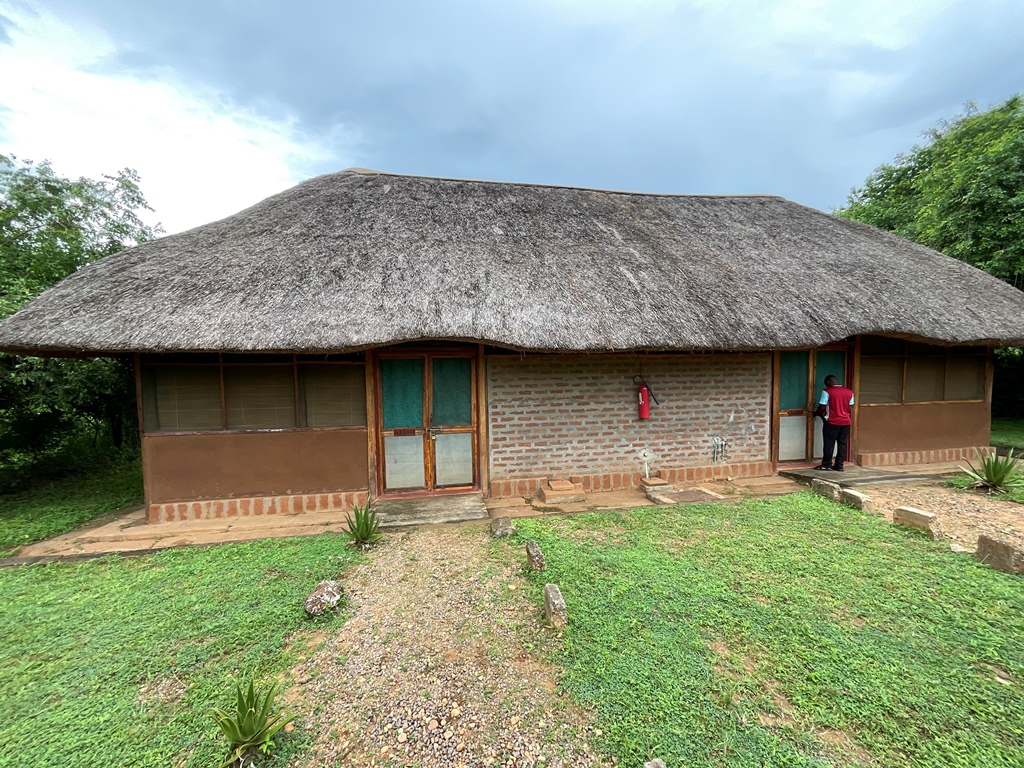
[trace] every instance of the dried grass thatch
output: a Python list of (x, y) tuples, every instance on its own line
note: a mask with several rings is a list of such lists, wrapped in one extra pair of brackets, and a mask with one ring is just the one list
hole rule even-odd
[(880, 231), (771, 196), (678, 196), (623, 193), (572, 188), (414, 177), (350, 170), (312, 179), (226, 219), (133, 248), (78, 271), (0, 325), (0, 349), (25, 352), (224, 351), (337, 351), (421, 339), (477, 340), (523, 350), (757, 349), (813, 346), (861, 333), (887, 333), (951, 343), (1020, 343), (1024, 338), (1024, 293), (964, 263)]

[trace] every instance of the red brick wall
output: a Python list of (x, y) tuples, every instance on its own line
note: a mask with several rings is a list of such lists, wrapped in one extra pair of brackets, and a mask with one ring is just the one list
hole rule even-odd
[(771, 361), (769, 353), (745, 354), (643, 357), (642, 369), (661, 405), (651, 404), (651, 419), (642, 422), (637, 416), (637, 389), (631, 378), (642, 370), (640, 358), (620, 356), (543, 357), (489, 357), (487, 361), (490, 467), (491, 479), (546, 476), (556, 477), (613, 472), (637, 472), (641, 467), (635, 456), (645, 445), (657, 455), (654, 468), (671, 468), (712, 465), (713, 437), (718, 436), (728, 439), (727, 463), (769, 460)]

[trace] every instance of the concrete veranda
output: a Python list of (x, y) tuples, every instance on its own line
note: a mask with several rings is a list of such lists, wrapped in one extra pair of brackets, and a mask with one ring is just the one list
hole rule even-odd
[[(146, 522), (145, 510), (139, 508), (119, 514), (103, 516), (69, 533), (23, 547), (16, 556), (5, 559), (3, 564), (11, 564), (108, 554), (143, 554), (174, 547), (203, 546), (260, 539), (305, 536), (346, 530), (346, 512), (309, 512), (292, 515), (265, 515), (152, 524)], [(958, 462), (865, 469), (850, 464), (846, 473), (817, 472), (810, 469), (782, 470), (780, 474), (764, 477), (705, 483), (704, 487), (724, 496), (725, 500), (780, 495), (803, 490), (810, 477), (820, 477), (847, 485), (922, 482), (958, 472)], [(521, 497), (485, 499), (488, 517), (517, 517), (574, 514), (598, 510), (626, 509), (653, 505), (639, 489), (588, 494), (586, 501), (547, 507)], [(468, 516), (456, 509), (451, 517), (426, 517), (421, 522), (406, 516), (395, 520), (391, 526), (454, 524), (483, 516)], [(448, 497), (453, 507), (461, 507), (456, 497)]]

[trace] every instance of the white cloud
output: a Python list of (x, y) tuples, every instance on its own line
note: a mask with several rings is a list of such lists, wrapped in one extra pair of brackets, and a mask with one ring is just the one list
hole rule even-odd
[(329, 164), (339, 168), (351, 163), (340, 158), (336, 147), (355, 143), (340, 130), (328, 138), (305, 136), (291, 119), (273, 119), (233, 105), (215, 91), (189, 89), (169, 70), (149, 79), (103, 74), (99, 65), (114, 53), (114, 46), (103, 30), (77, 20), (72, 24), (38, 8), (31, 11), (3, 9), (17, 27), (10, 30), (11, 46), (0, 46), (0, 71), (7, 73), (0, 98), (0, 151), (36, 161), (50, 159), (59, 173), (94, 177), (126, 167), (136, 168), (142, 179), (142, 189), (166, 231), (175, 232), (229, 215), (309, 176), (312, 168)]

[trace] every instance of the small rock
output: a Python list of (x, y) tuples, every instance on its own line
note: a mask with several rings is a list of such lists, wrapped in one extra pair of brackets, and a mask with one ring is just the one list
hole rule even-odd
[(513, 535), (515, 530), (511, 517), (502, 517), (491, 520), (491, 528), (492, 536), (497, 537), (507, 537)]
[(525, 549), (526, 547), (527, 562), (531, 570), (535, 572), (541, 572), (546, 570), (546, 562), (539, 546), (536, 541), (531, 540), (526, 542)]
[(436, 730), (439, 726), (437, 719), (431, 719), (427, 726), (428, 731), (432, 731)]
[(938, 520), (936, 514), (908, 506), (900, 506), (893, 512), (893, 523), (913, 528), (923, 531), (934, 540), (942, 538)]
[(568, 617), (566, 605), (558, 586), (553, 584), (547, 584), (544, 589), (545, 599), (545, 613), (548, 623), (555, 628), (562, 628), (567, 626)]
[(311, 616), (321, 616), (325, 610), (336, 608), (343, 594), (340, 583), (330, 580), (322, 580), (315, 589), (305, 600), (304, 604), (305, 612)]
[(659, 758), (656, 758), (644, 763), (644, 768), (666, 768), (664, 761)]
[(398, 735), (397, 736), (397, 741), (400, 743), (404, 743), (406, 742), (408, 737), (407, 736), (403, 731), (399, 731)]
[(1007, 542), (997, 540), (985, 535), (978, 537), (977, 549), (974, 557), (984, 563), (988, 564), (997, 570), (1011, 574), (1024, 574), (1024, 550), (1015, 547)]
[(456, 718), (460, 716), (461, 714), (461, 709), (458, 707), (454, 707), (451, 711), (450, 715), (452, 718)]

